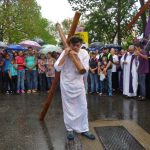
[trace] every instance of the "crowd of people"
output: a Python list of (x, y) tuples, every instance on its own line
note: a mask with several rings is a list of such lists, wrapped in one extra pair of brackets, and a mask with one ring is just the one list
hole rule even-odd
[[(140, 42), (133, 45), (129, 46), (128, 50), (123, 50), (119, 51), (113, 48), (109, 49), (105, 47), (99, 52), (98, 50), (89, 52), (90, 59), (89, 62), (89, 72), (86, 73), (83, 78), (85, 86), (86, 92), (91, 94), (96, 93), (102, 96), (108, 95), (109, 96), (113, 96), (114, 93), (122, 92), (122, 94), (128, 97), (135, 97), (139, 96), (139, 100), (144, 100), (146, 96), (146, 84), (145, 86), (146, 79), (146, 75), (149, 71), (148, 57), (146, 53), (143, 49), (143, 47)], [(55, 74), (55, 70), (54, 66), (55, 62), (59, 56), (58, 54), (54, 52), (52, 53), (50, 52), (46, 54), (39, 54), (35, 51), (34, 51), (32, 47), (28, 47), (27, 53), (22, 51), (15, 52), (10, 55), (9, 53), (3, 53), (5, 54), (0, 53), (0, 92), (8, 94), (17, 94), (21, 93), (24, 94), (25, 92), (30, 93), (35, 93), (38, 91), (47, 91), (51, 87)]]
[(146, 96), (146, 76), (149, 71), (149, 65), (148, 56), (144, 49), (143, 45), (139, 42), (133, 45), (129, 46), (128, 50), (123, 50), (119, 51), (112, 48), (109, 50), (106, 46), (101, 53), (98, 53), (98, 51), (90, 52), (90, 59), (89, 64), (90, 68), (89, 70), (89, 74), (84, 76), (85, 79), (84, 79), (86, 87), (86, 91), (92, 94), (92, 93), (96, 93), (100, 95), (101, 96), (106, 95), (111, 96), (116, 92), (120, 92), (125, 96), (129, 98), (132, 97), (138, 98), (140, 100), (145, 100)]
[(10, 53), (6, 52), (4, 53), (0, 53), (0, 91), (1, 93), (12, 94), (17, 94), (21, 93), (24, 94), (25, 92), (30, 93), (35, 93), (38, 91), (47, 91), (50, 87), (52, 83), (53, 77), (54, 79), (55, 73), (54, 64), (57, 58), (58, 58), (57, 53), (53, 52), (54, 53), (49, 52), (45, 55), (46, 54), (39, 54), (35, 51), (34, 51), (32, 47), (29, 47), (27, 52), (21, 51)]

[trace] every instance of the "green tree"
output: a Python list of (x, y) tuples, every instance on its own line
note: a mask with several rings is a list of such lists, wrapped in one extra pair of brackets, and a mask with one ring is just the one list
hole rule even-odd
[(2, 0), (0, 4), (0, 31), (2, 32), (1, 39), (9, 42), (10, 43), (17, 43), (23, 40), (28, 39), (32, 39), (36, 37), (38, 37), (42, 39), (46, 42), (49, 43), (56, 44), (56, 42), (55, 37), (49, 34), (49, 21), (41, 16), (40, 7), (35, 0)]
[(61, 23), (63, 31), (65, 34), (66, 35), (69, 33), (70, 27), (72, 23), (72, 19), (64, 19)]
[(106, 43), (111, 43), (117, 38), (118, 43), (121, 44), (123, 39), (125, 39), (128, 35), (128, 34), (125, 29), (127, 24), (127, 22), (129, 22), (133, 16), (137, 11), (137, 7), (136, 7), (127, 1), (129, 0), (114, 0), (116, 1), (108, 0), (102, 0), (104, 1), (98, 0), (68, 0), (72, 6), (73, 9), (75, 10), (79, 10), (84, 13), (84, 18), (86, 21), (86, 27), (85, 29), (89, 32), (90, 40), (93, 41), (100, 41)]

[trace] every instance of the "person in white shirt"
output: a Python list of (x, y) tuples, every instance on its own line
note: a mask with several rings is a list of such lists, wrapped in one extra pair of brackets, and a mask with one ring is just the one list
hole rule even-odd
[(118, 88), (118, 78), (117, 65), (119, 65), (119, 59), (117, 55), (116, 54), (115, 55), (116, 51), (113, 47), (110, 52), (111, 52), (113, 58), (112, 69), (112, 83), (113, 91), (116, 91)]
[(80, 62), (88, 72), (89, 68), (89, 55), (87, 51), (83, 49), (81, 49), (82, 41), (81, 37), (74, 36), (72, 37), (71, 37), (69, 42), (70, 44), (70, 48), (65, 49), (60, 56), (56, 62), (54, 66), (57, 71), (61, 71), (60, 78), (60, 84), (62, 101), (64, 117), (64, 121), (67, 132), (67, 136), (68, 140), (74, 140), (74, 136), (75, 136), (74, 132), (81, 133), (81, 134), (89, 139), (94, 140), (95, 136), (91, 133), (89, 132), (88, 115), (87, 104), (85, 88), (83, 78), (84, 75), (78, 72), (76, 67), (68, 54), (71, 53), (77, 57), (79, 58)]

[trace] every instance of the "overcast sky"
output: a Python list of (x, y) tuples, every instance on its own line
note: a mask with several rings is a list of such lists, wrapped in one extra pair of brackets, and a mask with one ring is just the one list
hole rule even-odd
[(72, 10), (70, 5), (67, 0), (36, 0), (41, 7), (42, 16), (56, 23), (56, 22), (60, 22), (66, 18), (72, 18), (74, 16), (74, 12)]

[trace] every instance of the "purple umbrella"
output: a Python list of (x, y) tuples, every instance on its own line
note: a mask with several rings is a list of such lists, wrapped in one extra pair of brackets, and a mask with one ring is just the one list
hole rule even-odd
[(40, 48), (42, 47), (37, 43), (37, 42), (29, 40), (25, 40), (27, 41), (24, 41), (20, 43), (18, 43), (22, 46), (27, 47)]

